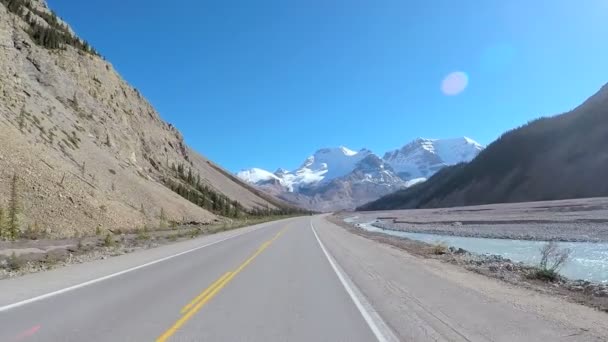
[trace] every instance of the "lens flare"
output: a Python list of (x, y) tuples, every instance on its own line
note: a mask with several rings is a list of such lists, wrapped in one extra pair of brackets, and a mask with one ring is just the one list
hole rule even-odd
[(445, 95), (452, 96), (457, 95), (464, 91), (468, 84), (468, 77), (466, 73), (460, 71), (456, 71), (447, 75), (443, 80), (441, 86), (441, 90)]

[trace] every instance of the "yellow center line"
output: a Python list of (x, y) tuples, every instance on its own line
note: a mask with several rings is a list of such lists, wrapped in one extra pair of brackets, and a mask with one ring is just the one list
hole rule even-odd
[(233, 272), (227, 272), (213, 283), (206, 289), (193, 300), (181, 309), (181, 314), (187, 313), (186, 312), (203, 298), (205, 297), (216, 287)]
[(178, 320), (155, 341), (158, 342), (165, 342), (194, 315), (208, 302), (238, 274), (258, 256), (284, 233), (285, 229), (284, 228), (271, 239), (263, 243), (257, 250), (257, 251), (241, 264), (236, 270), (226, 273), (212, 284), (183, 308), (180, 312), (183, 316)]

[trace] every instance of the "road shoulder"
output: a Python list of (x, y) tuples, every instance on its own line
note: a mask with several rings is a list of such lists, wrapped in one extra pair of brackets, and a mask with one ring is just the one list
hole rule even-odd
[(608, 337), (608, 321), (605, 313), (557, 298), (507, 284), (437, 260), (425, 259), (411, 255), (395, 247), (379, 243), (351, 233), (319, 216), (312, 220), (319, 235), (332, 255), (399, 337), (406, 340), (445, 340), (456, 341), (479, 340), (509, 341), (518, 340), (553, 340), (602, 341)]

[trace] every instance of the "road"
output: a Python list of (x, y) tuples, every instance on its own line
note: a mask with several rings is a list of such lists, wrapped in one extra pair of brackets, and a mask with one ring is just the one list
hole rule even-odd
[[(448, 265), (428, 264), (403, 252), (352, 234), (318, 217), (301, 217), (264, 224), (86, 264), (77, 265), (0, 282), (0, 341), (395, 341), (600, 341), (608, 335), (605, 314), (538, 294), (532, 300), (525, 297), (531, 293), (501, 285), (495, 281), (452, 268)], [(553, 316), (542, 310), (559, 310)], [(563, 316), (564, 309), (574, 317)]]

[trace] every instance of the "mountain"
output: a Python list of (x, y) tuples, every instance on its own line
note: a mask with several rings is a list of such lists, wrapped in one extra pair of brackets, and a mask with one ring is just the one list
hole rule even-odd
[(360, 208), (362, 210), (378, 210), (408, 208), (426, 208), (510, 202), (537, 201), (590, 197), (608, 196), (608, 183), (606, 179), (608, 172), (608, 86), (607, 84), (579, 107), (567, 113), (552, 117), (540, 118), (504, 134), (479, 154), (471, 163), (457, 165), (442, 170), (425, 182), (379, 199)]
[(466, 137), (452, 139), (427, 139), (419, 138), (406, 145), (400, 149), (385, 153), (384, 158), (402, 178), (408, 180), (420, 178), (428, 178), (442, 168), (462, 162), (467, 162), (476, 157), (483, 148), (480, 144)]
[(345, 147), (320, 149), (305, 160), (299, 168), (293, 171), (279, 169), (274, 173), (257, 168), (240, 171), (237, 176), (245, 181), (256, 185), (268, 193), (294, 204), (318, 211), (327, 211), (351, 209), (385, 195), (421, 182), (442, 168), (456, 163), (469, 161), (477, 155), (483, 147), (467, 137), (455, 139), (418, 139), (397, 150), (385, 153), (383, 159), (366, 148), (356, 152)]
[[(127, 84), (109, 62), (105, 60), (51, 11), (44, 1), (0, 0), (0, 207), (7, 208), (14, 176), (20, 204), (22, 227), (38, 225), (55, 237), (94, 232), (97, 227), (131, 229), (148, 224), (158, 224), (161, 211), (171, 221), (208, 222), (232, 209), (231, 213), (259, 208), (278, 208), (283, 204), (236, 178), (186, 145), (180, 131), (164, 121), (138, 90)], [(198, 200), (208, 211), (187, 200), (183, 196)]]

